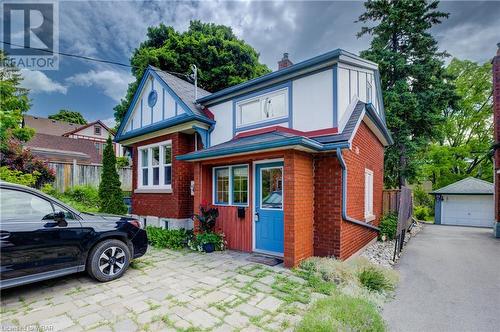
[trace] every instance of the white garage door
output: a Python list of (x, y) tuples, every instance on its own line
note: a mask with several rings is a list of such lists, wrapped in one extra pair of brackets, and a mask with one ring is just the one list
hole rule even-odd
[(442, 224), (453, 225), (492, 227), (494, 218), (494, 206), (493, 195), (443, 195), (441, 220)]

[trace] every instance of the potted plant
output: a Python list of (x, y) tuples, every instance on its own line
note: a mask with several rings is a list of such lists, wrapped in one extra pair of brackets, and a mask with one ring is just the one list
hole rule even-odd
[(208, 233), (197, 233), (189, 243), (189, 247), (193, 250), (195, 250), (203, 252), (210, 253), (216, 250), (224, 250), (225, 246), (224, 235), (218, 233), (212, 232)]
[(193, 216), (199, 223), (197, 232), (189, 243), (189, 247), (194, 250), (210, 253), (216, 250), (224, 250), (225, 246), (224, 235), (216, 233), (215, 230), (216, 220), (219, 215), (218, 208), (211, 208), (204, 202), (200, 207), (200, 213)]
[(200, 207), (200, 214), (195, 214), (194, 217), (198, 220), (199, 224), (199, 231), (202, 233), (210, 233), (214, 231), (215, 226), (217, 217), (219, 216), (219, 212), (217, 208), (212, 208), (208, 207), (206, 203), (203, 203)]

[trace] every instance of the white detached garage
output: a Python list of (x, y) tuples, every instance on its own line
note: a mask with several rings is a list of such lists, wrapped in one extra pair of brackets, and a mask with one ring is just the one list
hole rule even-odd
[(489, 182), (471, 177), (469, 177), (434, 191), (431, 194), (435, 195), (435, 224), (484, 227), (492, 227), (494, 220), (494, 202), (493, 198), (494, 190), (494, 185)]

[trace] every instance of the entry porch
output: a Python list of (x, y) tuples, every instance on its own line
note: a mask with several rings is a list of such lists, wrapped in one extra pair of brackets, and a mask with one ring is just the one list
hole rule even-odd
[(285, 266), (294, 267), (302, 260), (313, 255), (314, 217), (314, 193), (313, 155), (306, 152), (291, 149), (287, 150), (226, 157), (194, 162), (194, 207), (197, 214), (201, 204), (207, 204), (218, 208), (219, 214), (216, 225), (216, 231), (224, 233), (229, 249), (240, 250), (246, 252), (258, 252), (283, 258)]

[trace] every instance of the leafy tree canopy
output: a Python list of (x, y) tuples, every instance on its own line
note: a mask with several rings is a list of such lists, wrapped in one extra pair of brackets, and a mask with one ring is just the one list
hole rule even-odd
[(6, 148), (6, 145), (10, 138), (15, 138), (24, 141), (28, 141), (34, 134), (33, 128), (22, 128), (21, 125), (23, 119), (23, 115), (30, 109), (30, 101), (28, 97), (28, 90), (20, 86), (22, 78), (18, 68), (9, 65), (10, 61), (6, 61), (7, 57), (4, 52), (0, 49), (0, 63), (5, 64), (0, 69), (0, 132), (1, 146), (2, 150)]
[(230, 27), (197, 21), (191, 21), (188, 30), (184, 32), (178, 32), (173, 27), (162, 24), (158, 26), (148, 28), (147, 38), (133, 53), (131, 58), (132, 72), (137, 80), (130, 84), (125, 98), (114, 108), (116, 121), (119, 125), (127, 110), (144, 72), (148, 65), (152, 65), (164, 70), (188, 75), (192, 72), (191, 65), (195, 64), (198, 68), (198, 83), (200, 87), (213, 92), (229, 87), (270, 72), (267, 66), (259, 62), (259, 53), (243, 40), (237, 38)]
[(49, 119), (64, 121), (77, 124), (83, 125), (87, 124), (87, 123), (86, 119), (82, 116), (82, 114), (76, 111), (72, 111), (64, 109), (60, 109), (58, 113), (54, 114), (48, 116)]
[(369, 50), (362, 52), (362, 56), (379, 64), (387, 123), (396, 144), (387, 149), (385, 167), (385, 182), (387, 187), (400, 186), (415, 178), (418, 167), (418, 152), (432, 140), (440, 137), (440, 131), (435, 127), (443, 121), (443, 111), (454, 101), (454, 91), (443, 65), (443, 60), (447, 53), (439, 52), (437, 43), (429, 32), (430, 28), (449, 16), (437, 10), (439, 1), (409, 0), (402, 1), (380, 0), (367, 0), (365, 4), (366, 12), (359, 17), (359, 21), (364, 23), (376, 22), (375, 27), (364, 26), (358, 34), (358, 37), (368, 34), (373, 36)]
[(480, 64), (466, 60), (453, 59), (446, 69), (447, 73), (454, 78), (455, 91), (459, 98), (457, 102), (444, 111), (444, 120), (439, 128), (443, 135), (426, 149), (422, 153), (423, 165), (420, 172), (420, 178), (431, 180), (436, 188), (442, 187), (466, 177), (473, 176), (489, 181), (493, 181), (492, 151), (493, 138), (491, 134), (493, 128), (491, 63)]

